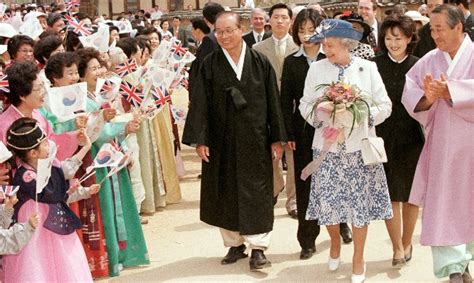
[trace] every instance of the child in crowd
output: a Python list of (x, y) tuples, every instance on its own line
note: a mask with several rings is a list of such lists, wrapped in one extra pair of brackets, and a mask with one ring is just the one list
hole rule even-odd
[(4, 196), (4, 203), (0, 207), (0, 255), (15, 254), (22, 250), (22, 249), (29, 241), (32, 237), (38, 224), (40, 218), (38, 213), (33, 213), (29, 218), (27, 223), (17, 223), (10, 227), (14, 210), (13, 207), (18, 201), (16, 194), (10, 196)]
[[(5, 276), (5, 282), (93, 282), (83, 247), (75, 231), (82, 226), (79, 219), (72, 211), (66, 203), (89, 197), (99, 191), (100, 186), (95, 184), (88, 188), (84, 188), (76, 186), (72, 189), (65, 177), (63, 170), (58, 162), (53, 162), (50, 178), (46, 186), (37, 195), (36, 186), (38, 160), (47, 158), (50, 153), (50, 142), (36, 120), (24, 117), (17, 120), (11, 125), (6, 134), (7, 147), (11, 150), (19, 162), (11, 184), (20, 186), (17, 196), (19, 201), (15, 206), (14, 221), (22, 222), (31, 214), (37, 212), (44, 216), (33, 238), (19, 254), (4, 257)], [(88, 151), (90, 140), (84, 148), (75, 157), (83, 158), (83, 150)]]

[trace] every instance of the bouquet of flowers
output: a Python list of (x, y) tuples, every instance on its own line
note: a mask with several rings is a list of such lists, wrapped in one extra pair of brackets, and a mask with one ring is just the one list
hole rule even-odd
[(330, 147), (335, 143), (344, 140), (344, 133), (343, 128), (350, 128), (349, 137), (354, 128), (358, 127), (360, 122), (368, 115), (370, 118), (370, 113), (369, 98), (362, 95), (362, 91), (357, 86), (348, 84), (342, 80), (328, 84), (321, 84), (315, 87), (315, 92), (323, 89), (323, 95), (316, 102), (313, 108), (312, 115), (315, 111), (314, 119), (326, 122), (330, 125), (323, 128), (322, 135), (324, 142), (319, 157), (315, 159), (311, 162), (302, 170), (300, 178), (304, 181), (315, 172), (316, 172), (329, 151)]
[(318, 91), (324, 87), (324, 95), (317, 100), (313, 109), (316, 113), (316, 116), (319, 120), (328, 122), (337, 128), (350, 127), (351, 130), (349, 135), (351, 134), (354, 128), (358, 127), (359, 123), (368, 115), (370, 116), (370, 107), (368, 102), (369, 98), (363, 96), (361, 90), (355, 85), (349, 84), (341, 80), (330, 84), (321, 84), (316, 87), (315, 91)]

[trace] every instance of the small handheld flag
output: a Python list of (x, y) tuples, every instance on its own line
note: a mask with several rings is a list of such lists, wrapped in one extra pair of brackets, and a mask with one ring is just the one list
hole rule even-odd
[(7, 148), (1, 140), (0, 142), (0, 163), (2, 163), (6, 161), (12, 157), (12, 154)]
[(117, 65), (115, 69), (115, 73), (116, 73), (121, 77), (127, 76), (127, 75), (136, 71), (138, 67), (135, 60), (133, 59), (131, 59), (123, 63)]
[(140, 107), (144, 97), (144, 94), (137, 88), (131, 84), (125, 81), (122, 81), (122, 83), (120, 86), (120, 92), (125, 99), (133, 106), (136, 107)]
[(0, 188), (0, 193), (4, 195), (3, 196), (9, 197), (15, 195), (19, 189), (20, 187), (21, 186), (5, 185), (1, 185)]
[(0, 94), (1, 92), (5, 93), (9, 93), (9, 84), (7, 79), (7, 75), (0, 72)]
[(165, 105), (167, 101), (168, 102), (171, 101), (171, 97), (169, 94), (168, 90), (163, 86), (159, 86), (150, 90), (151, 94), (152, 94), (155, 101), (155, 105), (158, 107)]

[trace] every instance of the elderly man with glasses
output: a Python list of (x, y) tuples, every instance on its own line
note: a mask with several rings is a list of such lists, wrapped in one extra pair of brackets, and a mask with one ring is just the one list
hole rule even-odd
[(202, 160), (201, 198), (200, 211), (201, 220), (211, 225), (219, 227), (225, 246), (230, 248), (227, 254), (222, 260), (221, 265), (231, 264), (248, 256), (245, 252), (247, 248), (251, 249), (250, 269), (255, 270), (270, 266), (270, 261), (266, 259), (264, 252), (269, 246), (274, 219), (273, 208), (272, 159), (280, 159), (283, 151), (282, 143), (287, 140), (280, 105), (276, 76), (270, 63), (266, 57), (248, 47), (242, 39), (242, 30), (239, 16), (232, 12), (223, 12), (217, 16), (214, 33), (221, 48), (205, 58), (199, 71), (183, 136), (183, 143), (196, 146), (197, 153)]

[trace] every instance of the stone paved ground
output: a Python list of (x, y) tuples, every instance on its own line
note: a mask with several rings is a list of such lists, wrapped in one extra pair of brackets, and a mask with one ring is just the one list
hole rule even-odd
[[(200, 162), (192, 148), (183, 146), (183, 157), (187, 173), (181, 182), (183, 198), (182, 203), (167, 206), (164, 210), (149, 217), (149, 224), (143, 226), (151, 260), (151, 266), (127, 269), (122, 272), (120, 277), (98, 280), (112, 282), (161, 282), (165, 281), (204, 282), (212, 281), (225, 282), (251, 282), (255, 281), (288, 282), (350, 282), (351, 268), (352, 245), (344, 245), (342, 249), (342, 258), (344, 262), (338, 272), (330, 272), (327, 268), (327, 260), (329, 253), (329, 238), (325, 228), (321, 229), (321, 233), (317, 240), (317, 252), (311, 259), (304, 261), (299, 260), (299, 246), (296, 239), (297, 222), (288, 216), (284, 207), (285, 199), (281, 197), (275, 209), (275, 221), (271, 246), (266, 254), (274, 266), (261, 272), (250, 272), (247, 259), (240, 260), (236, 264), (225, 266), (220, 265), (220, 261), (227, 251), (223, 246), (218, 229), (205, 224), (199, 220), (199, 196), (200, 184), (197, 176), (200, 172)], [(383, 222), (378, 220), (370, 225), (365, 251), (365, 256), (367, 263), (367, 282), (439, 282), (432, 273), (432, 260), (430, 248), (419, 246), (421, 226), (418, 221), (414, 237), (413, 261), (401, 270), (391, 269), (391, 244)], [(175, 104), (185, 107), (187, 100), (186, 93), (175, 93), (174, 98)]]

